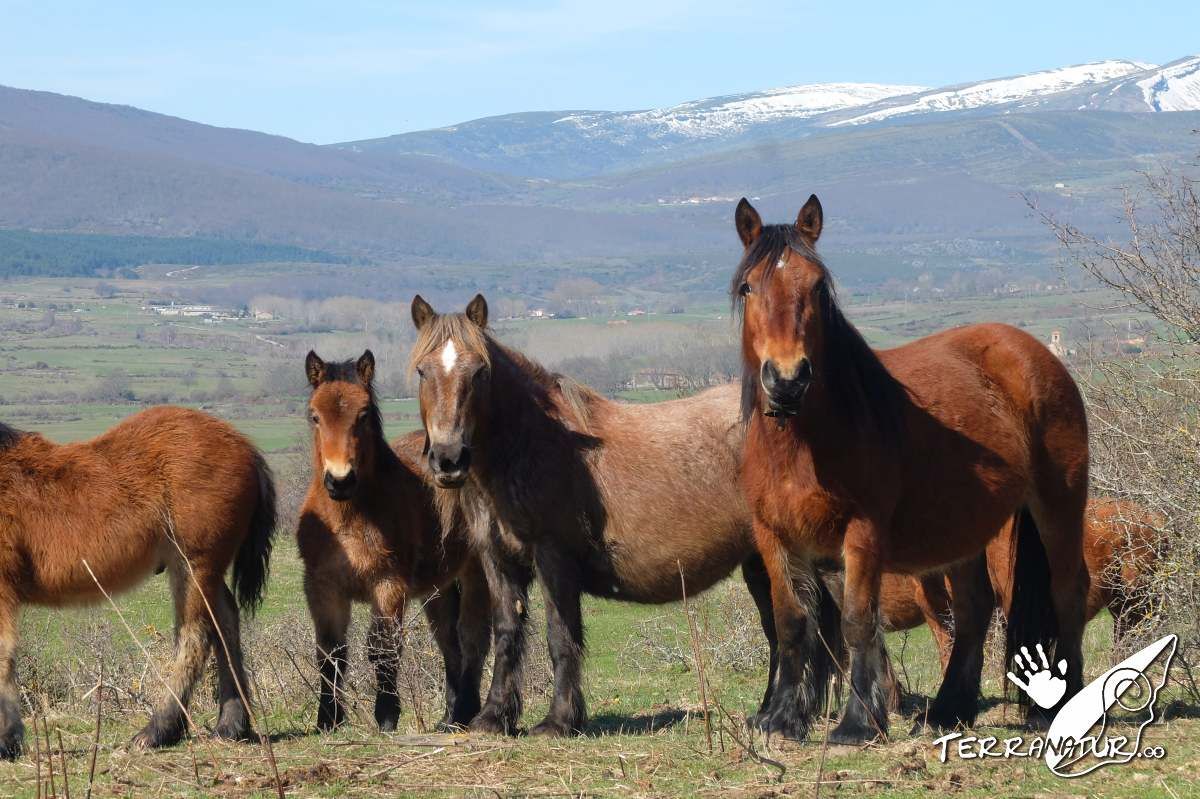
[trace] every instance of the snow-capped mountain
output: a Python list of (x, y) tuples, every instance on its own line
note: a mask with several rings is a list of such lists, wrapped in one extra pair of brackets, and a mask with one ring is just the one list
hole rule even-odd
[(570, 114), (555, 121), (556, 125), (571, 125), (592, 135), (626, 136), (631, 128), (655, 138), (674, 136), (689, 138), (707, 138), (738, 134), (755, 125), (783, 120), (805, 119), (828, 113), (867, 105), (889, 98), (924, 91), (922, 86), (863, 83), (826, 83), (799, 85), (758, 92), (693, 101), (666, 108), (623, 113), (591, 112)]
[(691, 101), (664, 108), (633, 111), (553, 111), (510, 114), (476, 120), (444, 128), (334, 146), (369, 154), (434, 156), (468, 168), (528, 177), (562, 179), (661, 165), (723, 150), (792, 141), (810, 136), (902, 121), (912, 122), (964, 115), (1081, 111), (1157, 112), (1200, 111), (1200, 56), (1192, 56), (1161, 66), (1128, 60), (1108, 60), (932, 89), (918, 86), (870, 83), (800, 84), (777, 89)]
[(856, 125), (882, 121), (899, 116), (945, 111), (959, 111), (991, 106), (1014, 104), (1019, 107), (1035, 107), (1045, 97), (1100, 84), (1137, 73), (1155, 69), (1155, 65), (1123, 60), (1112, 60), (1034, 72), (1017, 76), (988, 80), (925, 92), (895, 103), (881, 103), (882, 107), (832, 122), (831, 125)]

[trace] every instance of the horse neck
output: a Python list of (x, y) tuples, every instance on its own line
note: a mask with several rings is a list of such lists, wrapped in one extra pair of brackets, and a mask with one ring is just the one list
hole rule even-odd
[[(481, 427), (477, 424), (477, 446), (497, 479), (504, 480), (503, 473), (514, 468), (532, 469), (557, 467), (554, 462), (532, 463), (529, 453), (534, 445), (563, 438), (566, 428), (562, 419), (571, 415), (570, 409), (564, 408), (562, 398), (554, 376), (535, 363), (499, 345), (495, 345), (490, 354), (492, 365), (492, 381), (488, 411)], [(555, 452), (566, 452), (569, 445), (564, 440), (563, 447), (554, 447)]]

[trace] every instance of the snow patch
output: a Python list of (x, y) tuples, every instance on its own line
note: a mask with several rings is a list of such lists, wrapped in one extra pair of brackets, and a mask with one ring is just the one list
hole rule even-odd
[(1162, 68), (1151, 76), (1136, 82), (1147, 105), (1154, 111), (1183, 111), (1200, 110), (1200, 56), (1195, 56)]
[(1111, 60), (1037, 72), (1019, 76), (978, 82), (960, 87), (930, 92), (919, 96), (911, 102), (885, 108), (833, 123), (832, 126), (863, 124), (911, 114), (972, 109), (985, 106), (1013, 103), (1034, 104), (1037, 98), (1091, 84), (1103, 83), (1138, 72), (1153, 69), (1155, 65), (1123, 60)]

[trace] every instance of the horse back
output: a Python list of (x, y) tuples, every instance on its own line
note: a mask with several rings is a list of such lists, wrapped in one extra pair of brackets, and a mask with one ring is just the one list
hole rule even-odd
[[(27, 601), (54, 605), (93, 601), (97, 595), (96, 579), (110, 592), (124, 590), (140, 582), (152, 569), (181, 552), (198, 568), (224, 570), (232, 561), (248, 529), (259, 499), (259, 458), (252, 444), (228, 424), (196, 410), (163, 405), (137, 413), (92, 440), (55, 446), (36, 434), (27, 434), (28, 443), (11, 450), (3, 460), (22, 459), (25, 479), (3, 478), (0, 488), (11, 511), (4, 526), (12, 551), (25, 563), (19, 574), (20, 592)], [(83, 564), (85, 560), (96, 576), (94, 580)]]
[(621, 597), (646, 601), (669, 601), (679, 598), (681, 569), (690, 591), (701, 591), (724, 577), (745, 559), (752, 549), (749, 509), (739, 488), (738, 479), (743, 434), (737, 385), (717, 387), (685, 399), (643, 405), (607, 402), (593, 410), (589, 432), (602, 442), (588, 463), (605, 509), (603, 541)]

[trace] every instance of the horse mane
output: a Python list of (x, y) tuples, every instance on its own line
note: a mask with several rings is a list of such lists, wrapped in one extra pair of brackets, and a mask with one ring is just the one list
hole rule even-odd
[(2, 451), (16, 445), (24, 435), (24, 432), (16, 429), (0, 421), (0, 451)]
[(573, 421), (585, 432), (589, 429), (594, 404), (604, 398), (595, 390), (567, 376), (551, 371), (527, 356), (499, 342), (489, 329), (481, 328), (462, 313), (438, 314), (423, 326), (414, 345), (410, 359), (410, 368), (415, 369), (416, 365), (427, 356), (440, 350), (447, 340), (452, 340), (460, 351), (470, 352), (481, 358), (489, 368), (501, 364), (509, 365), (529, 381), (534, 390), (535, 400), (547, 412), (560, 415), (563, 408), (574, 417)]
[(410, 356), (409, 371), (415, 370), (419, 362), (442, 347), (448, 339), (453, 341), (458, 349), (471, 352), (484, 359), (485, 364), (490, 366), (491, 360), (489, 347), (490, 335), (462, 313), (436, 314), (419, 330)]
[(325, 362), (322, 369), (320, 383), (343, 382), (362, 387), (367, 391), (369, 398), (368, 414), (373, 432), (380, 440), (384, 440), (384, 449), (391, 452), (384, 439), (384, 431), (381, 411), (373, 384), (364, 384), (358, 373), (356, 360), (350, 359), (345, 361), (331, 362)]
[[(820, 361), (826, 366), (820, 378), (830, 393), (833, 407), (841, 409), (853, 425), (867, 425), (876, 432), (893, 436), (899, 435), (902, 427), (902, 409), (907, 396), (905, 388), (886, 368), (875, 352), (845, 315), (838, 302), (832, 275), (813, 247), (802, 236), (794, 225), (769, 225), (764, 227), (739, 264), (731, 281), (730, 290), (735, 313), (741, 314), (744, 304), (740, 288), (750, 271), (759, 263), (764, 263), (762, 281), (769, 281), (786, 250), (790, 249), (813, 264), (822, 273), (813, 287), (814, 299), (821, 317), (824, 349)], [(759, 377), (744, 361), (742, 380), (741, 407), (743, 422), (748, 422), (758, 407)]]

